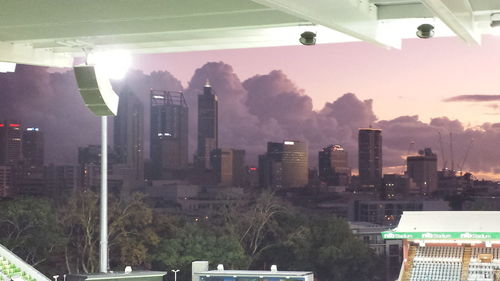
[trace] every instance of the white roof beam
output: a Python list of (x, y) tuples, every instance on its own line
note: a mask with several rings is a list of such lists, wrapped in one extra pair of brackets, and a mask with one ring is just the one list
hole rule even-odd
[(73, 57), (65, 54), (57, 54), (49, 50), (43, 49), (36, 49), (28, 45), (16, 44), (5, 42), (0, 42), (0, 61), (7, 62), (11, 62), (21, 64), (26, 64), (43, 66), (54, 67), (73, 67)]
[(390, 19), (413, 18), (423, 18), (434, 17), (433, 13), (426, 8), (423, 4), (419, 3), (410, 3), (408, 4), (382, 5), (377, 5), (378, 17), (379, 20)]
[(469, 44), (473, 45), (480, 44), (481, 40), (480, 34), (475, 30), (473, 10), (468, 0), (422, 0), (423, 4), (426, 6), (450, 28), (456, 35)]
[(367, 0), (338, 0), (334, 1), (328, 0), (252, 0), (255, 2), (309, 21), (315, 24), (319, 24), (364, 41), (375, 43), (382, 46), (400, 48), (401, 40), (393, 36), (389, 37), (385, 33), (385, 36), (380, 36), (378, 28), (377, 8), (376, 5), (371, 3)]

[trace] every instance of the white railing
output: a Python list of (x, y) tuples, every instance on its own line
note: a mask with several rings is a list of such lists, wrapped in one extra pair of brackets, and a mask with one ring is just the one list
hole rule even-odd
[(6, 259), (10, 264), (13, 264), (23, 272), (25, 273), (33, 279), (37, 281), (51, 281), (51, 280), (42, 274), (40, 272), (30, 265), (6, 248), (4, 246), (0, 245), (0, 257), (2, 257)]

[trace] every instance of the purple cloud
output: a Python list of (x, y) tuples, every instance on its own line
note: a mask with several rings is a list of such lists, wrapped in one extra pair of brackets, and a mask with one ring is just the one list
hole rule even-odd
[(496, 101), (500, 101), (500, 95), (457, 95), (459, 96), (455, 96), (442, 100), (445, 102), (481, 102)]

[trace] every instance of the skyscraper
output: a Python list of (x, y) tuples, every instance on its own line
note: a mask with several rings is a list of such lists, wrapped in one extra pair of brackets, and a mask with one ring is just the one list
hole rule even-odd
[(197, 165), (206, 169), (210, 169), (211, 167), (210, 159), (211, 151), (218, 148), (218, 102), (217, 98), (213, 92), (208, 80), (203, 89), (203, 94), (198, 95), (198, 138), (196, 158)]
[(133, 174), (132, 176), (135, 180), (142, 181), (144, 178), (144, 167), (143, 136), (144, 112), (143, 105), (139, 99), (130, 91), (123, 91), (120, 95), (120, 101), (118, 109), (118, 113), (116, 117), (114, 117), (113, 138), (114, 152), (116, 155), (118, 164), (125, 164), (130, 168)]
[(21, 141), (22, 133), (20, 124), (18, 122), (6, 121), (0, 124), (0, 165), (15, 165), (19, 164), (22, 155), (21, 152)]
[(175, 177), (175, 171), (186, 168), (188, 164), (188, 107), (182, 92), (151, 91), (151, 132), (150, 137), (151, 143), (151, 147), (150, 151), (151, 155), (152, 175), (154, 179), (162, 179)]
[(358, 136), (358, 146), (359, 152), (358, 157), (359, 161), (358, 162), (360, 185), (361, 188), (376, 188), (380, 187), (382, 175), (382, 131), (379, 129), (367, 128), (365, 129), (360, 129)]
[(432, 152), (431, 148), (427, 148), (419, 151), (419, 155), (415, 156), (407, 156), (407, 169), (408, 177), (413, 180), (416, 185), (416, 189), (410, 190), (411, 193), (416, 193), (422, 195), (428, 195), (437, 190), (438, 184), (437, 161), (437, 155)]
[(28, 128), (22, 132), (22, 157), (24, 162), (24, 166), (31, 168), (43, 167), (44, 161), (44, 139), (43, 134), (40, 129), (35, 127), (30, 127), (32, 128)]
[(308, 161), (307, 144), (303, 142), (287, 140), (281, 143), (268, 142), (266, 154), (259, 156), (259, 182), (262, 187), (282, 188), (303, 187), (308, 184)]
[(22, 131), (22, 165), (20, 165), (19, 169), (16, 173), (16, 185), (17, 193), (21, 195), (27, 195), (36, 196), (43, 195), (45, 191), (45, 187), (44, 170), (43, 166), (44, 162), (44, 141), (43, 134), (39, 128), (31, 127)]
[(342, 146), (337, 144), (338, 145), (330, 145), (324, 148), (319, 153), (319, 174), (320, 180), (324, 182), (330, 186), (345, 186), (349, 184), (351, 174), (351, 170), (348, 164), (348, 155)]

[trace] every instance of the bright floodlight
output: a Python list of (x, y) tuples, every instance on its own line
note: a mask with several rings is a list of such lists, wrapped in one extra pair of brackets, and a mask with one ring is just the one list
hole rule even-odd
[(13, 72), (15, 72), (16, 64), (17, 63), (5, 62), (0, 62), (0, 73)]
[(127, 71), (131, 64), (132, 59), (130, 53), (124, 51), (118, 50), (113, 51), (109, 51), (95, 52), (88, 54), (87, 62), (91, 65), (95, 65), (95, 67), (100, 69), (108, 78), (113, 79), (122, 79), (125, 75)]

